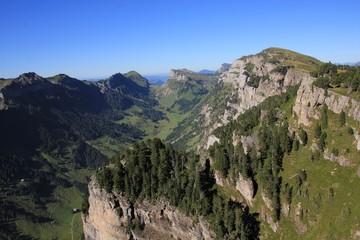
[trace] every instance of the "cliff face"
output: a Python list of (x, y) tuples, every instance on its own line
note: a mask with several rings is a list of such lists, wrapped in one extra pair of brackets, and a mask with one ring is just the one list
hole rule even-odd
[[(145, 201), (133, 204), (124, 197), (118, 194), (108, 193), (101, 189), (93, 177), (89, 185), (89, 202), (90, 206), (88, 215), (83, 217), (84, 234), (86, 239), (213, 239), (215, 235), (209, 228), (209, 224), (201, 218), (195, 219), (185, 216), (166, 202), (161, 202), (155, 205)], [(135, 220), (142, 230), (136, 228), (132, 229), (128, 227), (131, 220), (134, 224)]]
[[(224, 87), (232, 89), (227, 93), (229, 97), (222, 107), (223, 111), (219, 113), (213, 106), (206, 104), (197, 119), (204, 119), (205, 136), (200, 147), (208, 147), (211, 145), (208, 141), (211, 137), (211, 132), (217, 127), (225, 125), (230, 121), (235, 119), (244, 112), (252, 107), (257, 105), (262, 102), (268, 97), (281, 94), (287, 91), (289, 87), (299, 84), (303, 81), (310, 78), (309, 74), (295, 67), (282, 59), (273, 62), (271, 59), (278, 59), (276, 54), (266, 50), (256, 55), (241, 58), (233, 62), (229, 70), (222, 73), (220, 77), (219, 81), (224, 83)], [(213, 113), (219, 114), (216, 117)]]
[(360, 121), (360, 102), (357, 101), (351, 98), (337, 93), (330, 90), (326, 93), (324, 89), (313, 86), (311, 78), (306, 78), (302, 83), (298, 91), (295, 105), (293, 109), (298, 117), (298, 122), (307, 126), (311, 124), (310, 118), (320, 119), (320, 112), (317, 107), (326, 104), (330, 110), (338, 114), (343, 111), (349, 116), (353, 118), (358, 121)]
[[(357, 121), (360, 121), (360, 103), (354, 99), (347, 96), (342, 95), (335, 92), (330, 89), (327, 92), (323, 89), (312, 85), (312, 79), (308, 78), (303, 81), (298, 90), (295, 104), (293, 108), (294, 113), (297, 117), (298, 123), (306, 126), (310, 126), (313, 122), (312, 119), (320, 119), (321, 115), (321, 106), (325, 104), (327, 105), (328, 109), (338, 114), (343, 111), (344, 111), (347, 116), (352, 118)], [(327, 149), (325, 149), (323, 156), (324, 158), (334, 162), (336, 162), (343, 166), (353, 167), (355, 164), (343, 156), (336, 156)], [(354, 137), (355, 139), (354, 144), (359, 152), (360, 150), (360, 136), (357, 130), (353, 127), (354, 133)]]

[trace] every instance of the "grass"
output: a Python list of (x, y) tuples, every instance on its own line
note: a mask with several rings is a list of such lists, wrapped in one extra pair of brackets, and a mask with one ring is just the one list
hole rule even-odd
[(321, 63), (321, 61), (309, 56), (292, 51), (286, 49), (276, 48), (269, 48), (260, 53), (266, 56), (268, 54), (272, 55), (272, 57), (279, 58), (277, 59), (282, 60), (282, 64), (284, 65), (288, 65), (293, 66), (297, 69), (299, 70), (307, 73), (311, 71), (316, 70)]
[(360, 93), (356, 91), (352, 91), (349, 95), (348, 90), (347, 88), (329, 88), (329, 90), (344, 96), (346, 96), (350, 97), (355, 100), (360, 102)]
[[(20, 216), (16, 219), (15, 223), (20, 231), (24, 234), (37, 239), (82, 239), (83, 231), (81, 216), (81, 213), (72, 214), (72, 209), (75, 208), (81, 209), (83, 198), (83, 194), (79, 189), (74, 186), (65, 188), (61, 186), (56, 186), (51, 196), (45, 198), (41, 198), (41, 201), (45, 203), (45, 208), (41, 208), (30, 195), (10, 196), (7, 199), (22, 207), (26, 212), (40, 217), (53, 219), (52, 221), (41, 223), (37, 223), (24, 217)], [(57, 172), (57, 177), (70, 180), (73, 183), (86, 184), (88, 181), (88, 177), (92, 174), (92, 170), (84, 169), (76, 170), (68, 166), (66, 172)], [(58, 166), (62, 163), (57, 162), (50, 156), (44, 153), (40, 153), (51, 165)], [(26, 185), (27, 183), (22, 182), (17, 185)], [(47, 169), (42, 169), (42, 171), (47, 171)]]
[[(54, 192), (54, 196), (58, 200), (47, 204), (46, 214), (49, 216), (51, 213), (51, 218), (55, 220), (52, 222), (39, 224), (28, 220), (24, 218), (18, 219), (16, 222), (17, 227), (25, 234), (29, 235), (35, 238), (44, 239), (72, 239), (72, 235), (71, 232), (73, 232), (73, 239), (82, 239), (83, 231), (81, 217), (81, 213), (72, 214), (72, 208), (77, 208), (81, 209), (82, 199), (82, 194), (75, 187), (67, 188), (57, 187)], [(39, 209), (36, 209), (38, 214)]]
[[(332, 162), (321, 157), (318, 161), (312, 162), (310, 146), (314, 139), (313, 134), (315, 123), (310, 127), (306, 129), (310, 138), (307, 146), (300, 146), (299, 151), (293, 151), (290, 155), (286, 155), (283, 161), (283, 167), (284, 171), (282, 172), (283, 184), (288, 183), (293, 186), (296, 186), (296, 177), (298, 172), (303, 169), (307, 172), (307, 179), (300, 189), (302, 194), (296, 192), (292, 200), (292, 204), (290, 214), (294, 211), (295, 206), (300, 202), (305, 212), (303, 224), (307, 225), (308, 230), (305, 234), (300, 236), (294, 232), (295, 224), (292, 218), (282, 218), (280, 222), (281, 229), (281, 234), (270, 232), (264, 229), (269, 239), (287, 239), (291, 238), (300, 239), (348, 239), (352, 237), (352, 230), (359, 229), (360, 215), (360, 205), (357, 200), (360, 199), (360, 191), (354, 190), (359, 188), (359, 177), (356, 176), (356, 171), (358, 167), (358, 152), (353, 143), (355, 138), (346, 132), (347, 126), (340, 127), (338, 114), (328, 111), (329, 126), (325, 130), (328, 135), (327, 148), (331, 150), (334, 146), (340, 150), (340, 154), (356, 163), (357, 167), (342, 167), (337, 163)], [(350, 154), (344, 154), (344, 149), (350, 147)], [(334, 196), (331, 197), (330, 191), (331, 187), (334, 191)], [(354, 128), (352, 121), (348, 121)], [(316, 225), (311, 226), (310, 222)], [(347, 213), (349, 208), (351, 213)], [(303, 193), (307, 191), (307, 195)]]
[(11, 80), (0, 80), (0, 89), (1, 89), (5, 87), (11, 83)]
[[(356, 190), (360, 188), (359, 178), (356, 172), (360, 165), (358, 156), (358, 152), (354, 143), (355, 139), (353, 135), (349, 134), (347, 130), (349, 126), (359, 131), (360, 127), (359, 122), (347, 116), (347, 124), (341, 127), (339, 121), (339, 115), (329, 110), (328, 113), (328, 127), (322, 131), (327, 131), (326, 148), (331, 151), (333, 147), (339, 149), (339, 154), (347, 158), (354, 163), (354, 167), (342, 167), (337, 163), (326, 160), (321, 156), (319, 160), (312, 162), (311, 157), (312, 153), (310, 149), (311, 143), (319, 141), (313, 137), (315, 126), (319, 121), (312, 118), (312, 124), (308, 127), (304, 127), (308, 134), (308, 144), (305, 146), (300, 145), (299, 151), (293, 151), (283, 159), (282, 186), (287, 183), (294, 187), (289, 217), (281, 216), (279, 225), (281, 230), (275, 234), (270, 227), (265, 221), (261, 220), (261, 236), (265, 239), (352, 239), (354, 232), (360, 230), (360, 191)], [(293, 217), (295, 208), (298, 203), (300, 203), (304, 212), (304, 218), (301, 222), (307, 226), (308, 230), (304, 234), (300, 235), (296, 232), (296, 224)], [(279, 108), (286, 113), (283, 117), (288, 119), (290, 126), (296, 127), (296, 119), (291, 116), (291, 109), (296, 98), (293, 98)], [(303, 168), (307, 174), (307, 179), (302, 185), (299, 192), (295, 187), (298, 174)], [(253, 202), (252, 211), (259, 212), (264, 204), (259, 191), (255, 197)], [(331, 196), (330, 190), (332, 188), (335, 195)], [(350, 153), (345, 152), (346, 147), (350, 149)], [(261, 191), (261, 185), (258, 190)], [(282, 197), (281, 202), (285, 199)], [(266, 209), (269, 214), (270, 210)]]
[(122, 150), (126, 147), (126, 145), (108, 136), (104, 136), (102, 137), (92, 141), (87, 141), (88, 145), (89, 144), (101, 152), (101, 153), (110, 158), (112, 157), (118, 152)]
[(165, 139), (178, 125), (178, 124), (188, 116), (188, 114), (182, 114), (178, 112), (172, 111), (171, 112), (167, 112), (167, 119), (159, 121), (158, 133), (154, 135), (157, 137), (161, 139)]

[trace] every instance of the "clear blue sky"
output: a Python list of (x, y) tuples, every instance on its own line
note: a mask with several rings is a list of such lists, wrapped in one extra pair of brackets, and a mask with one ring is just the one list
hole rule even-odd
[(279, 0), (248, 1), (232, 0), (194, 0), (190, 1), (160, 0), (145, 1), (131, 0), (0, 0), (0, 77), (15, 77), (24, 72), (34, 71), (43, 76), (48, 76), (63, 73), (82, 79), (89, 78), (106, 77), (114, 73), (135, 70), (143, 74), (166, 73), (172, 68), (186, 68), (194, 70), (209, 69), (216, 69), (224, 62), (231, 62), (244, 55), (254, 54), (268, 47), (282, 47), (313, 56), (323, 61), (342, 62), (360, 62), (360, 1), (356, 0), (329, 1)]

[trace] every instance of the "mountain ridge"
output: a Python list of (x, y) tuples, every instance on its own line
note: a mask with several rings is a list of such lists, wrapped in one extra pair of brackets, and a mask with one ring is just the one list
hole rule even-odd
[[(176, 214), (180, 219), (183, 209), (190, 209), (190, 215), (199, 211), (205, 216), (216, 235), (229, 238), (243, 234), (230, 220), (232, 215), (215, 215), (220, 213), (229, 214), (229, 207), (237, 208), (237, 219), (242, 211), (249, 209), (257, 221), (261, 222), (259, 235), (271, 239), (277, 239), (281, 236), (292, 238), (315, 236), (320, 238), (357, 236), (360, 231), (356, 226), (358, 207), (352, 200), (348, 201), (350, 211), (341, 207), (343, 202), (342, 196), (350, 191), (353, 196), (358, 196), (350, 189), (356, 189), (360, 168), (354, 157), (359, 149), (359, 129), (357, 125), (357, 85), (353, 82), (341, 82), (324, 68), (323, 63), (311, 57), (288, 50), (277, 48), (268, 48), (256, 54), (239, 58), (230, 65), (224, 65), (214, 75), (202, 74), (185, 69), (170, 70), (168, 81), (160, 87), (150, 86), (149, 82), (135, 71), (124, 74), (118, 73), (97, 82), (80, 81), (62, 73), (45, 79), (33, 73), (25, 73), (14, 79), (0, 80), (0, 131), (4, 136), (0, 149), (4, 156), (12, 155), (14, 165), (9, 165), (5, 156), (1, 158), (2, 167), (26, 179), (36, 189), (52, 189), (76, 192), (76, 196), (86, 188), (87, 180), (68, 177), (83, 171), (86, 166), (97, 167), (110, 160), (103, 155), (112, 156), (111, 166), (98, 168), (97, 175), (108, 174), (105, 179), (119, 181), (119, 177), (115, 170), (125, 166), (128, 181), (145, 178), (140, 187), (144, 192), (138, 196), (154, 196), (145, 184), (153, 182), (145, 177), (160, 178), (163, 185), (167, 178), (162, 176), (158, 169), (156, 175), (148, 175), (148, 170), (165, 164), (172, 181), (183, 181), (181, 187), (189, 185), (178, 193), (183, 201)], [(134, 198), (126, 199), (127, 195), (139, 188), (119, 193), (110, 188), (110, 193), (100, 189), (96, 190), (96, 197), (102, 198), (100, 205), (105, 207), (108, 200), (113, 203), (110, 215), (104, 215), (102, 220), (106, 225), (106, 219), (116, 221), (117, 208), (116, 197), (131, 202)], [(150, 205), (142, 205), (139, 198), (135, 216), (127, 215), (133, 224), (128, 231), (140, 231), (144, 226), (142, 220), (149, 216), (144, 208), (152, 209)], [(157, 140), (153, 143), (148, 138), (159, 137), (179, 148), (196, 151), (198, 155), (189, 154), (188, 167), (179, 167), (182, 152), (176, 153)], [(332, 205), (338, 209), (348, 224), (340, 230), (325, 231), (330, 225), (339, 226), (338, 217), (327, 213)], [(38, 197), (38, 206), (48, 206), (44, 203), (52, 199), (40, 190), (31, 193)], [(154, 207), (150, 216), (162, 222), (161, 206)], [(40, 217), (46, 216), (46, 210), (38, 214), (31, 213), (31, 209), (23, 209), (33, 218), (51, 221)], [(193, 194), (200, 194), (202, 201), (200, 205), (191, 205), (196, 202), (186, 200)], [(7, 177), (22, 185), (19, 178), (4, 174), (2, 180), (8, 192)], [(100, 230), (87, 221), (86, 236)], [(343, 68), (336, 74), (351, 74), (356, 78), (356, 70)], [(13, 146), (26, 146), (32, 154), (20, 156), (19, 148)], [(161, 188), (151, 186), (161, 197), (168, 187), (165, 183)], [(344, 125), (337, 125), (338, 117), (343, 111), (345, 115)], [(127, 150), (126, 146), (142, 139), (146, 139)], [(158, 164), (152, 156), (149, 149), (162, 160)], [(348, 176), (350, 183), (346, 185), (339, 176)], [(122, 218), (131, 210), (131, 206), (124, 207)], [(313, 214), (317, 210), (326, 226)], [(152, 161), (144, 161), (142, 152)], [(28, 230), (22, 233), (38, 236)], [(326, 111), (328, 129), (324, 124)], [(26, 136), (37, 136), (32, 141)], [(104, 180), (98, 180), (98, 184), (104, 184)], [(177, 184), (170, 188), (175, 192)], [(146, 220), (145, 227), (152, 223)], [(186, 171), (179, 175), (179, 169)], [(169, 194), (171, 201), (175, 195)], [(31, 189), (25, 186), (22, 191)]]

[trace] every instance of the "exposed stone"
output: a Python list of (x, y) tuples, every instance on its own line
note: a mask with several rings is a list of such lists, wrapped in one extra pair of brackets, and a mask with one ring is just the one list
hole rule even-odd
[(181, 70), (177, 70), (171, 69), (169, 74), (169, 78), (173, 78), (179, 81), (184, 81), (189, 80), (189, 78), (187, 74), (185, 73), (190, 72), (192, 71), (190, 71), (185, 69)]
[(211, 135), (208, 139), (207, 146), (206, 150), (207, 149), (211, 146), (216, 142), (219, 142), (220, 139), (213, 135)]
[(286, 217), (290, 216), (289, 215), (290, 209), (290, 205), (287, 203), (283, 202), (282, 205), (281, 209), (281, 213)]
[(232, 184), (228, 178), (224, 178), (218, 170), (215, 170), (214, 175), (216, 183), (217, 184), (223, 187), (227, 187), (232, 185)]
[(264, 207), (263, 206), (260, 210), (260, 217), (262, 220), (267, 222), (272, 230), (275, 232), (277, 232), (279, 229), (280, 231), (279, 226), (279, 222), (275, 222), (273, 218), (266, 208)]
[(273, 211), (272, 202), (266, 195), (265, 191), (263, 189), (261, 192), (261, 195), (266, 207), (270, 210)]
[(323, 155), (324, 159), (330, 160), (330, 161), (339, 163), (342, 166), (353, 166), (353, 163), (343, 156), (336, 156), (331, 152), (327, 149), (325, 149)]
[[(249, 178), (244, 178), (240, 173), (235, 181), (235, 188), (242, 196), (247, 202), (250, 205), (252, 201), (255, 193), (253, 180)], [(214, 174), (215, 178), (217, 184), (223, 187), (234, 187), (234, 183), (228, 178), (226, 178), (222, 177), (220, 172), (216, 170)]]
[[(89, 184), (89, 202), (90, 206), (88, 215), (83, 216), (83, 222), (85, 239), (177, 239), (214, 239), (215, 235), (210, 229), (209, 225), (202, 217), (196, 217), (192, 218), (184, 215), (165, 201), (161, 201), (155, 205), (145, 201), (138, 203), (131, 204), (125, 197), (118, 194), (108, 193), (101, 189), (93, 176)], [(127, 224), (130, 219), (138, 219), (144, 226), (143, 231), (128, 231)], [(124, 214), (121, 217), (118, 212), (119, 207)]]
[(241, 136), (240, 140), (243, 146), (244, 152), (247, 153), (248, 153), (249, 149), (253, 148), (254, 149), (258, 149), (259, 145), (259, 141), (257, 133), (254, 133), (248, 136)]
[(354, 128), (352, 128), (354, 132), (355, 142), (354, 142), (356, 147), (359, 152), (360, 150), (360, 133)]
[(318, 111), (318, 106), (326, 104), (330, 110), (338, 114), (343, 111), (349, 116), (353, 118), (358, 121), (360, 121), (360, 102), (348, 97), (334, 92), (329, 89), (326, 94), (324, 89), (313, 86), (312, 83), (314, 79), (309, 77), (303, 80), (298, 90), (294, 108), (293, 107), (294, 112), (298, 117), (298, 122), (307, 126), (311, 124), (310, 118), (320, 119), (320, 111)]
[(297, 233), (298, 234), (300, 235), (305, 233), (308, 229), (307, 225), (303, 224), (301, 221), (301, 217), (303, 213), (303, 208), (302, 210), (301, 202), (299, 202), (296, 207), (295, 210), (294, 218), (295, 224), (295, 229)]
[(254, 196), (255, 191), (254, 190), (254, 184), (251, 178), (244, 178), (240, 173), (239, 176), (236, 182), (236, 188), (242, 195), (247, 201), (247, 202), (251, 204), (251, 202)]
[[(207, 119), (211, 121), (205, 121), (203, 128), (204, 128), (204, 137), (199, 148), (203, 148), (207, 147), (208, 139), (214, 129), (220, 126), (225, 125), (230, 121), (238, 118), (243, 112), (264, 101), (268, 97), (281, 94), (287, 91), (289, 87), (299, 84), (303, 79), (308, 77), (308, 74), (304, 73), (293, 68), (289, 68), (286, 72), (282, 73), (273, 70), (279, 65), (268, 62), (268, 60), (261, 55), (255, 55), (239, 59), (233, 62), (229, 70), (221, 73), (219, 81), (227, 85), (231, 85), (232, 89), (230, 99), (237, 100), (235, 101), (227, 102), (219, 116), (213, 116), (214, 113), (219, 114), (218, 112), (211, 108), (211, 106), (206, 106), (206, 111), (202, 111), (200, 113), (198, 117), (200, 119), (204, 119), (204, 112), (207, 112)], [(257, 88), (247, 85), (250, 79), (248, 75), (247, 68), (249, 64), (253, 66), (251, 71), (253, 75), (261, 78), (261, 79)]]

